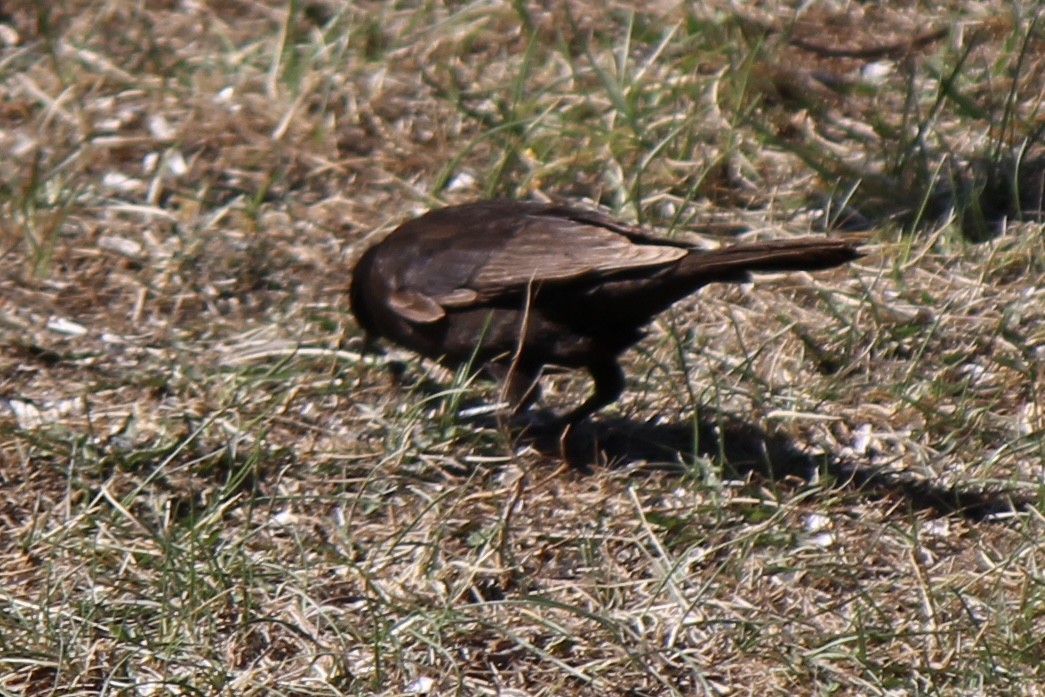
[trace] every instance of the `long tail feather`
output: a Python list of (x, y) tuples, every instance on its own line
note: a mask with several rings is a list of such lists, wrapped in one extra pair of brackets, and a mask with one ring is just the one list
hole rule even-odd
[(679, 266), (680, 275), (704, 280), (705, 282), (743, 280), (748, 272), (776, 272), (806, 270), (812, 271), (835, 267), (863, 256), (856, 242), (838, 239), (809, 237), (790, 240), (781, 240), (748, 244), (741, 244), (721, 249), (690, 254)]

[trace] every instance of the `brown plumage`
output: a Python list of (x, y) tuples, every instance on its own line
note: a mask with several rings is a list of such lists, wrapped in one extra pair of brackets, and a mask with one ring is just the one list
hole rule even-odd
[(362, 328), (451, 367), (472, 361), (493, 376), (505, 380), (508, 399), (518, 411), (539, 397), (538, 379), (545, 365), (587, 369), (594, 381), (594, 391), (587, 400), (561, 418), (565, 424), (573, 424), (617, 399), (625, 386), (618, 356), (644, 336), (643, 327), (673, 303), (711, 282), (747, 282), (749, 272), (827, 269), (861, 257), (855, 243), (836, 239), (810, 238), (736, 245), (711, 251), (660, 238), (598, 213), (554, 205), (496, 200), (438, 209), (406, 222), (364, 253), (354, 269), (350, 292), (351, 308)]

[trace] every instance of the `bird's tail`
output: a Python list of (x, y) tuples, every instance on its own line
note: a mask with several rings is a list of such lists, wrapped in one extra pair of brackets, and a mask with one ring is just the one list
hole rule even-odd
[(737, 245), (715, 250), (691, 253), (678, 266), (679, 275), (704, 283), (736, 281), (746, 281), (750, 272), (777, 272), (805, 270), (810, 271), (826, 269), (841, 265), (863, 256), (859, 249), (859, 243), (848, 240), (809, 237), (790, 240), (780, 240)]

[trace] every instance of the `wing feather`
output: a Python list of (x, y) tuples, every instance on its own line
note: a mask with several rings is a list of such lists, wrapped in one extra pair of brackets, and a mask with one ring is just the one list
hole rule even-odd
[[(635, 270), (672, 264), (688, 254), (687, 248), (641, 237), (630, 227), (599, 215), (526, 206), (507, 217), (492, 217), (489, 211), (478, 210), (473, 220), (425, 220), (441, 211), (404, 224), (399, 234), (411, 235), (416, 239), (408, 249), (414, 260), (404, 265), (397, 257), (389, 256), (387, 276), (393, 289), (388, 305), (402, 317), (414, 323), (429, 324), (441, 321), (448, 311), (481, 307), (486, 303), (524, 295), (528, 286), (579, 280), (594, 283)], [(432, 264), (440, 269), (440, 273), (420, 273), (416, 270)], [(465, 229), (470, 244), (455, 244)]]
[(446, 316), (446, 312), (439, 303), (428, 296), (416, 291), (399, 289), (392, 292), (388, 299), (389, 306), (394, 312), (410, 321), (423, 324), (430, 324), (441, 320)]
[(591, 225), (581, 225), (571, 221), (544, 218), (537, 220), (515, 235), (480, 268), (469, 284), (482, 298), (498, 296), (509, 290), (516, 290), (532, 283), (563, 282), (584, 278), (595, 280), (636, 269), (666, 265), (686, 256), (688, 250), (673, 246), (636, 244), (620, 233)]

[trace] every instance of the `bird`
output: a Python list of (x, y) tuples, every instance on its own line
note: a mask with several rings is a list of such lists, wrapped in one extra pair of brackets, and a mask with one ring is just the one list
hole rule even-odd
[(672, 304), (713, 282), (749, 282), (749, 273), (829, 269), (862, 257), (858, 241), (823, 237), (743, 243), (712, 250), (661, 237), (598, 212), (556, 203), (495, 199), (438, 208), (405, 222), (363, 253), (354, 266), (349, 287), (350, 308), (368, 341), (381, 337), (450, 368), (481, 366), (487, 375), (502, 382), (502, 394), (516, 415), (531, 406), (540, 396), (539, 380), (546, 366), (587, 370), (594, 388), (583, 402), (553, 419), (566, 430), (618, 399), (625, 389), (625, 376), (618, 359), (624, 352), (643, 338), (647, 324)]

